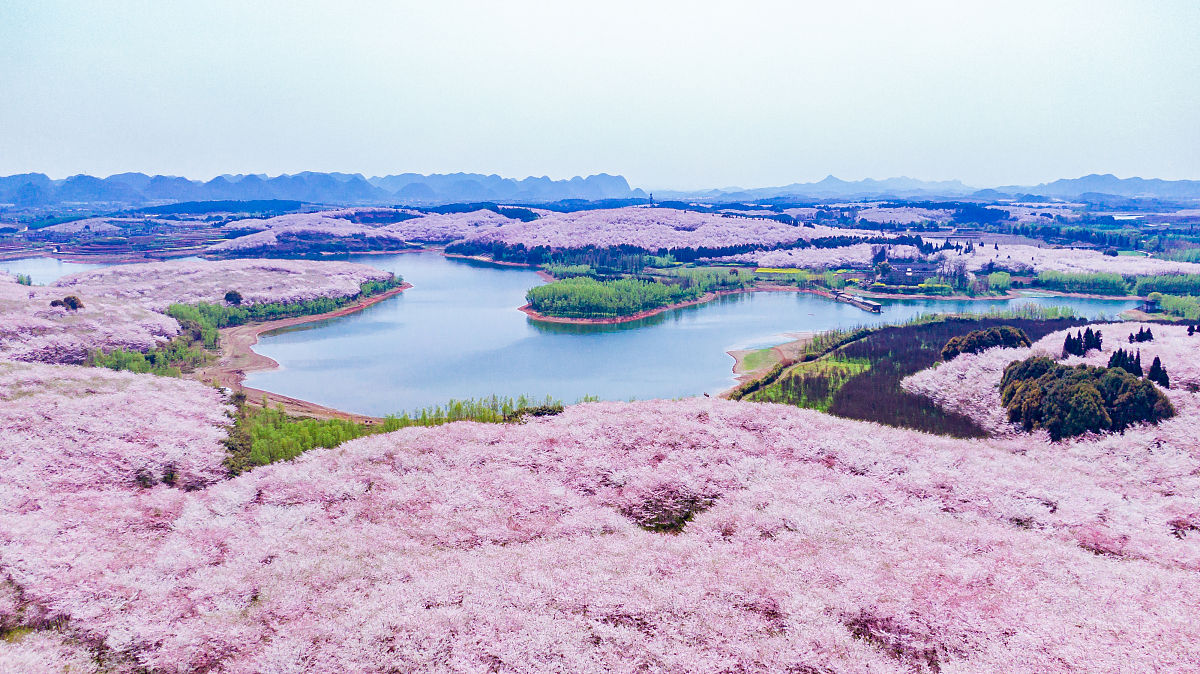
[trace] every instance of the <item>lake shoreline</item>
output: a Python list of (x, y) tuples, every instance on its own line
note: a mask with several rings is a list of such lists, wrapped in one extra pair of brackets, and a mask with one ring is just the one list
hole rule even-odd
[[(923, 299), (957, 301), (997, 301), (1035, 297), (1038, 295), (1030, 295), (1014, 290), (1002, 295), (971, 296), (958, 294), (946, 295), (885, 293), (856, 289), (848, 292), (869, 299)], [(1066, 297), (1086, 299), (1124, 301), (1136, 301), (1144, 298), (1134, 295), (1127, 295), (1115, 296), (1028, 288), (1027, 291), (1047, 296)]]
[(369, 424), (380, 423), (381, 418), (347, 412), (288, 396), (242, 385), (247, 373), (278, 369), (278, 362), (253, 350), (260, 336), (281, 329), (352, 314), (397, 295), (413, 286), (405, 281), (399, 286), (358, 301), (353, 304), (330, 312), (241, 325), (220, 329), (220, 353), (216, 362), (188, 374), (188, 378), (241, 391), (246, 395), (248, 403), (262, 405), (264, 398), (267, 405), (282, 405), (288, 414), (326, 419), (339, 419)]
[[(729, 394), (745, 383), (762, 377), (780, 362), (797, 361), (803, 354), (805, 347), (820, 333), (808, 331), (783, 334), (794, 340), (762, 349), (744, 349), (725, 352), (735, 359), (733, 371), (736, 384), (718, 394), (719, 398), (728, 398)], [(772, 361), (752, 370), (746, 369), (746, 360), (749, 354), (769, 349), (775, 357)]]

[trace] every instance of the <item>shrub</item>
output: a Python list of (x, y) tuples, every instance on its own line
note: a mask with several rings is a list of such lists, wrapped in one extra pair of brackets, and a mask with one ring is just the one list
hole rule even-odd
[(1175, 411), (1169, 400), (1149, 381), (1143, 380), (1118, 367), (1065, 366), (1045, 357), (1035, 357), (1020, 361), (1015, 361), (1006, 368), (1001, 381), (1001, 400), (1007, 409), (1010, 421), (1019, 422), (1026, 431), (1044, 427), (1054, 442), (1088, 432), (1121, 431), (1135, 423), (1144, 422), (1155, 423), (1174, 416)]
[(1004, 347), (1011, 348), (1031, 346), (1031, 342), (1026, 334), (1021, 329), (1006, 325), (1002, 325), (970, 332), (965, 335), (952, 337), (942, 349), (941, 356), (943, 360), (950, 361), (961, 353), (977, 353), (993, 347)]
[(239, 292), (232, 290), (225, 292), (224, 299), (226, 303), (235, 306), (240, 306), (243, 300), (242, 296)]
[(1159, 303), (1160, 308), (1162, 312), (1192, 321), (1200, 319), (1200, 298), (1193, 296), (1164, 295)]
[(1011, 285), (1011, 275), (1006, 272), (998, 271), (987, 274), (987, 280), (988, 286), (991, 290), (1006, 291), (1010, 289)]
[(82, 302), (76, 295), (69, 295), (60, 300), (52, 300), (49, 306), (56, 307), (63, 307), (71, 311), (75, 311), (84, 307)]

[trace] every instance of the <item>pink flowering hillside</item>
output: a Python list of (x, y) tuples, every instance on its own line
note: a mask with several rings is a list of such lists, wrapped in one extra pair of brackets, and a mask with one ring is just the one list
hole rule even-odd
[[(996, 434), (1009, 435), (1023, 434), (1018, 426), (1007, 421), (1007, 414), (1000, 401), (999, 383), (1005, 367), (1011, 362), (1037, 355), (1060, 359), (1067, 331), (1059, 331), (1046, 336), (1028, 348), (995, 348), (976, 354), (963, 354), (952, 360), (906, 378), (902, 385), (908, 390), (926, 396), (945, 408), (970, 416), (984, 428)], [(1192, 406), (1200, 400), (1188, 387), (1200, 387), (1200, 337), (1188, 336), (1186, 327), (1125, 322), (1095, 326), (1104, 336), (1102, 350), (1092, 350), (1086, 357), (1071, 356), (1062, 360), (1063, 364), (1105, 366), (1116, 349), (1140, 350), (1146, 368), (1158, 356), (1170, 375), (1173, 387), (1165, 392), (1177, 408)], [(1130, 345), (1126, 337), (1142, 328), (1150, 328), (1157, 338), (1153, 341)], [(1171, 425), (1196, 423), (1190, 419), (1167, 422)]]
[[(1200, 444), (1196, 404), (1182, 405), (1177, 419), (1124, 437), (1054, 445), (1037, 439), (966, 441), (846, 420), (792, 407), (704, 399), (586, 404), (520, 425), (455, 424), (367, 437), (216, 483), (221, 404), (196, 384), (109, 373), (86, 383), (64, 368), (22, 366), (1, 373), (0, 431), (11, 439), (0, 458), (5, 518), (0, 523), (0, 570), (20, 592), (10, 612), (55, 617), (65, 637), (160, 672), (616, 671), (769, 672), (1193, 671), (1200, 663), (1200, 583)], [(180, 475), (174, 485), (162, 484), (169, 457)], [(100, 421), (127, 417), (125, 434)]]
[(852, 230), (823, 227), (799, 227), (768, 219), (684, 211), (666, 208), (627, 207), (623, 208), (548, 214), (530, 222), (516, 221), (498, 228), (477, 233), (466, 240), (484, 243), (499, 242), (512, 245), (522, 244), (528, 247), (576, 248), (589, 246), (606, 247), (625, 245), (637, 246), (645, 249), (717, 247), (747, 244), (772, 245), (825, 236), (871, 233)]
[[(179, 333), (178, 322), (160, 313), (173, 303), (221, 302), (228, 290), (240, 291), (246, 303), (280, 302), (288, 303), (323, 297), (347, 297), (359, 294), (361, 283), (388, 279), (390, 274), (365, 265), (348, 263), (278, 260), (233, 260), (217, 262), (200, 260), (177, 260), (168, 262), (122, 265), (69, 275), (50, 286), (23, 286), (10, 276), (0, 273), (0, 359), (62, 363), (82, 363), (90, 350), (119, 348), (145, 351)], [(84, 306), (77, 310), (51, 306), (51, 302), (69, 295), (78, 297)]]
[(1107, 256), (1097, 250), (1054, 248), (1043, 248), (1027, 245), (1006, 244), (1000, 245), (998, 250), (986, 245), (976, 247), (972, 253), (945, 252), (952, 261), (960, 260), (965, 262), (969, 270), (977, 271), (990, 262), (1003, 266), (1023, 265), (1037, 271), (1082, 272), (1112, 272), (1128, 276), (1179, 273), (1200, 273), (1200, 264), (1167, 260), (1139, 255), (1117, 256)]
[(391, 249), (405, 246), (404, 238), (384, 228), (354, 223), (346, 219), (331, 216), (324, 212), (291, 214), (260, 220), (241, 220), (228, 223), (224, 228), (236, 230), (255, 230), (248, 234), (211, 245), (207, 250), (212, 253), (238, 253), (267, 252), (293, 245), (298, 241), (304, 242), (313, 241), (327, 242), (346, 239), (357, 239), (365, 249)]
[(162, 310), (172, 303), (219, 302), (230, 289), (240, 292), (246, 303), (297, 302), (323, 297), (346, 297), (358, 294), (362, 283), (389, 279), (391, 274), (366, 265), (344, 262), (267, 259), (240, 259), (223, 261), (185, 260), (115, 266), (72, 274), (59, 279), (53, 286), (63, 289), (85, 289), (92, 295), (130, 300), (157, 310)]
[(125, 663), (101, 665), (84, 645), (68, 639), (56, 632), (48, 630), (37, 630), (28, 632), (22, 631), (0, 641), (0, 672), (18, 674), (113, 674), (135, 671)]
[(444, 242), (479, 236), (497, 229), (502, 226), (521, 222), (518, 220), (506, 217), (491, 210), (478, 210), (472, 212), (460, 213), (430, 214), (388, 225), (383, 228), (409, 241), (434, 242)]
[(227, 230), (251, 232), (242, 236), (213, 244), (208, 250), (214, 253), (245, 253), (255, 251), (267, 251), (287, 246), (298, 237), (327, 242), (351, 239), (362, 239), (365, 249), (383, 249), (394, 248), (409, 241), (422, 242), (445, 242), (479, 235), (493, 230), (502, 225), (519, 222), (490, 210), (481, 210), (464, 213), (430, 214), (381, 225), (354, 223), (350, 218), (371, 220), (389, 214), (412, 213), (394, 209), (340, 209), (340, 210), (282, 215), (266, 219), (253, 219), (233, 221), (224, 226)]
[[(868, 265), (872, 263), (874, 250), (878, 245), (863, 243), (833, 248), (805, 248), (778, 250), (757, 251), (719, 258), (718, 261), (735, 262), (775, 268), (833, 268), (849, 264)], [(888, 245), (888, 257), (906, 259), (921, 257), (916, 247), (907, 245)]]
[(924, 222), (936, 222), (940, 223), (949, 222), (952, 217), (952, 212), (944, 209), (931, 209), (912, 207), (892, 207), (874, 206), (857, 212), (857, 217), (861, 220), (875, 223), (912, 224)]
[(62, 234), (78, 233), (88, 231), (94, 233), (112, 234), (121, 231), (120, 220), (108, 218), (84, 218), (86, 219), (75, 220), (49, 226), (41, 229), (42, 232)]
[[(178, 333), (179, 327), (175, 320), (135, 303), (94, 293), (90, 288), (78, 287), (66, 288), (19, 285), (11, 276), (0, 274), (0, 357), (15, 360), (66, 363), (82, 362), (90, 350), (120, 348), (145, 351)], [(51, 306), (52, 301), (61, 299), (70, 293), (82, 299), (83, 307), (77, 310)]]
[[(84, 615), (59, 612), (52, 601), (34, 601), (32, 596), (41, 592), (37, 580), (52, 577), (66, 595), (85, 596), (91, 581), (146, 553), (146, 546), (180, 510), (188, 490), (203, 488), (224, 476), (222, 440), (229, 420), (218, 391), (198, 383), (100, 369), (0, 361), (0, 526), (0, 630), (29, 627), (39, 631), (0, 640), (0, 672), (126, 671), (115, 667), (96, 668), (93, 650), (85, 650), (69, 628)], [(37, 560), (35, 575), (29, 575), (21, 559)], [(114, 595), (100, 601), (114, 605), (124, 600)]]

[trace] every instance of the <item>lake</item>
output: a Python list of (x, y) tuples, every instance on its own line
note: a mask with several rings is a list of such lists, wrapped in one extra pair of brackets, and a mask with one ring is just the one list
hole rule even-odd
[(245, 384), (349, 411), (379, 415), (442, 403), (449, 399), (492, 395), (549, 395), (570, 403), (587, 394), (610, 400), (671, 398), (721, 392), (734, 384), (730, 350), (767, 347), (790, 340), (786, 334), (900, 321), (925, 313), (986, 310), (1029, 304), (1070, 306), (1083, 316), (1116, 315), (1134, 302), (1053, 297), (1039, 297), (981, 302), (933, 300), (887, 300), (881, 315), (809, 294), (785, 292), (762, 292), (726, 296), (708, 304), (682, 308), (629, 324), (585, 326), (537, 323), (518, 311), (529, 288), (543, 282), (533, 271), (444, 258), (434, 252), (393, 255), (351, 256), (350, 260), (393, 271), (415, 286), (397, 296), (349, 316), (299, 326), (263, 337), (255, 350), (280, 362), (282, 369), (249, 374)]
[[(803, 293), (763, 292), (724, 296), (708, 304), (681, 308), (632, 323), (587, 326), (537, 323), (518, 310), (528, 289), (543, 282), (532, 270), (446, 258), (433, 252), (342, 257), (397, 273), (415, 287), (355, 314), (298, 326), (264, 336), (255, 350), (280, 362), (280, 369), (249, 374), (246, 385), (353, 412), (381, 415), (444, 403), (448, 400), (491, 395), (553, 397), (569, 403), (587, 395), (613, 400), (672, 398), (720, 392), (734, 385), (731, 350), (767, 347), (790, 340), (787, 334), (896, 322), (927, 313), (989, 310), (1029, 304), (1067, 306), (1086, 316), (1116, 315), (1135, 302), (1046, 296), (994, 301), (884, 300), (882, 314), (873, 314), (850, 305)], [(107, 265), (66, 263), (44, 257), (0, 262), (0, 268), (31, 275), (35, 283), (49, 283), (64, 274)]]
[(72, 273), (81, 272), (112, 265), (104, 263), (85, 263), (69, 262), (47, 257), (25, 258), (14, 260), (0, 260), (0, 270), (15, 275), (19, 273), (28, 275), (34, 284), (45, 285), (51, 283), (61, 277)]

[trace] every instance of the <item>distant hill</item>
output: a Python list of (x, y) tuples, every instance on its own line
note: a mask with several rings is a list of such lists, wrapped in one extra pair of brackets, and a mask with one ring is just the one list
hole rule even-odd
[(691, 192), (661, 191), (655, 194), (668, 199), (696, 199), (708, 201), (748, 201), (789, 197), (817, 199), (846, 198), (928, 197), (939, 196), (953, 197), (970, 195), (975, 190), (957, 180), (943, 181), (927, 181), (904, 177), (897, 177), (880, 180), (870, 179), (846, 181), (830, 175), (820, 181), (808, 183), (795, 183), (783, 186), (747, 189), (733, 187)]
[(631, 188), (624, 177), (603, 174), (560, 180), (533, 176), (522, 180), (480, 174), (405, 174), (366, 178), (360, 174), (303, 172), (296, 174), (271, 177), (261, 174), (222, 175), (205, 182), (180, 177), (126, 173), (100, 178), (81, 174), (62, 180), (52, 180), (42, 173), (31, 173), (0, 177), (0, 203), (11, 203), (20, 206), (40, 206), (67, 203), (103, 203), (129, 205), (176, 202), (284, 200), (324, 204), (388, 204), (435, 205), (460, 202), (503, 201), (538, 203), (577, 199), (588, 200), (644, 198), (645, 192)]
[[(648, 196), (642, 189), (632, 188), (622, 175), (599, 174), (558, 181), (545, 176), (517, 179), (473, 173), (429, 174), (406, 173), (366, 178), (362, 174), (309, 172), (271, 177), (264, 174), (224, 174), (207, 181), (133, 172), (99, 178), (83, 174), (55, 180), (39, 172), (0, 177), (0, 202), (28, 207), (76, 203), (98, 203), (128, 206), (141, 206), (181, 202), (285, 200), (314, 204), (435, 206), (458, 203), (500, 202), (542, 204), (644, 199)], [(1059, 199), (1078, 200), (1115, 207), (1135, 198), (1143, 205), (1151, 200), (1187, 201), (1200, 199), (1200, 180), (1170, 180), (1116, 177), (1110, 174), (1095, 174), (1030, 186), (1005, 186), (982, 189), (970, 187), (957, 180), (928, 181), (905, 177), (846, 181), (831, 175), (819, 181), (758, 188), (726, 187), (691, 191), (659, 190), (654, 194), (658, 201), (710, 202), (799, 201), (916, 199), (1031, 200)]]
[(1177, 180), (1147, 179), (1137, 177), (1119, 178), (1111, 174), (1091, 174), (1080, 178), (1070, 179), (1061, 179), (1033, 186), (1010, 186), (996, 187), (995, 191), (1012, 195), (1031, 194), (1067, 199), (1077, 199), (1087, 195), (1094, 200), (1097, 194), (1133, 198), (1182, 199), (1200, 199), (1200, 180)]

